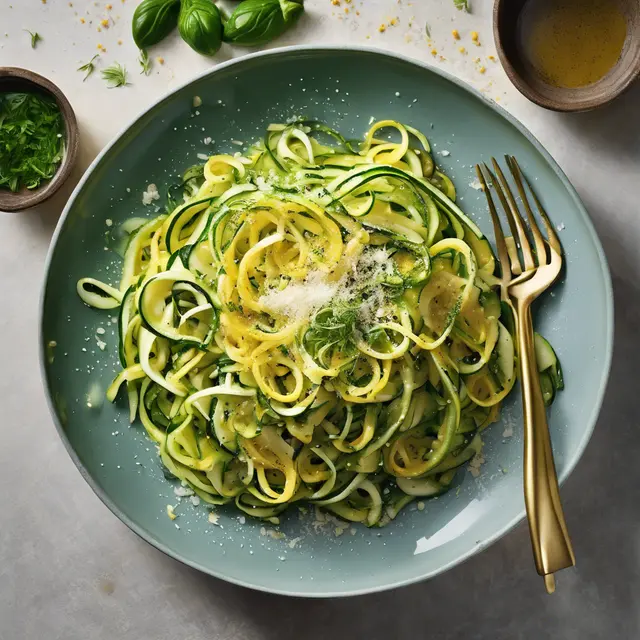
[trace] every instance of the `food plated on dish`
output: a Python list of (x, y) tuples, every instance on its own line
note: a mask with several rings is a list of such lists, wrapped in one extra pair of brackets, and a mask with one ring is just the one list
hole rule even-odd
[[(498, 382), (510, 360), (498, 360), (501, 325), (509, 332), (508, 310), (493, 304), (489, 262), (494, 258), (482, 234), (492, 229), (483, 193), (475, 189), (474, 164), (507, 153), (515, 154), (556, 225), (566, 251), (566, 273), (536, 312), (536, 328), (552, 343), (565, 372), (566, 389), (556, 395), (549, 416), (559, 476), (564, 479), (587, 442), (607, 370), (591, 361), (608, 362), (610, 329), (608, 277), (595, 235), (574, 192), (545, 152), (521, 127), (455, 82), (403, 59), (368, 51), (295, 48), (251, 57), (218, 68), (164, 99), (131, 125), (97, 160), (73, 196), (53, 241), (43, 302), (43, 360), (45, 379), (59, 431), (77, 465), (102, 499), (130, 527), (165, 552), (213, 575), (260, 589), (292, 594), (337, 595), (381, 589), (436, 575), (497, 538), (523, 516), (521, 412), (512, 392), (489, 408), (481, 404), (502, 392), (482, 378), (485, 352)], [(405, 126), (411, 152), (402, 163), (384, 155), (402, 152), (403, 130), (394, 126), (366, 132), (385, 118), (427, 133), (429, 149)], [(293, 186), (268, 164), (265, 136), (276, 161), (293, 167), (293, 153), (309, 165), (293, 172)], [(606, 338), (587, 354), (576, 324)], [(374, 65), (381, 82), (375, 92), (361, 80)], [(470, 346), (454, 331), (464, 320), (473, 331)], [(215, 443), (216, 473), (200, 444)], [(147, 414), (159, 445), (152, 443), (139, 418)], [(252, 458), (239, 449), (268, 441), (276, 455), (262, 445)], [(250, 97), (262, 87), (271, 98), (258, 106)], [(601, 303), (595, 306), (578, 293), (587, 285)], [(141, 222), (159, 225), (143, 243)], [(78, 282), (86, 301), (113, 308), (96, 309), (81, 303)], [(121, 362), (119, 322), (127, 326)], [(116, 396), (113, 378), (124, 370), (125, 377)], [(218, 214), (217, 235), (203, 229)], [(272, 331), (292, 331), (273, 345)], [(399, 424), (378, 450), (380, 436), (395, 425)], [(138, 404), (131, 424), (129, 395)], [(226, 209), (209, 200), (230, 197)], [(330, 126), (344, 141), (315, 127)], [(476, 375), (470, 396), (461, 390)], [(135, 277), (121, 290), (123, 275)], [(107, 389), (116, 402), (103, 402)], [(454, 199), (445, 176), (456, 186)], [(445, 286), (437, 296), (430, 285)], [(438, 214), (429, 218), (430, 201)]]

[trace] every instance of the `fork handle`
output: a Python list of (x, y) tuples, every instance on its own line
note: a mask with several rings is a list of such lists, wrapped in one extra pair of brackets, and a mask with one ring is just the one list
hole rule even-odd
[(517, 301), (517, 329), (525, 430), (524, 453), (524, 481), (525, 501), (536, 568), (538, 573), (544, 576), (575, 564), (575, 558), (562, 509), (546, 413), (536, 363), (530, 301)]

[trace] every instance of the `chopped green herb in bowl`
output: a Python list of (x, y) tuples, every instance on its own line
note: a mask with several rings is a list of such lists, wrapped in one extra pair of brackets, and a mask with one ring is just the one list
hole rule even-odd
[(20, 92), (0, 93), (0, 189), (6, 189), (15, 192), (25, 189), (31, 190), (39, 188), (43, 181), (50, 180), (55, 174), (63, 158), (65, 145), (63, 116), (54, 98), (43, 94)]

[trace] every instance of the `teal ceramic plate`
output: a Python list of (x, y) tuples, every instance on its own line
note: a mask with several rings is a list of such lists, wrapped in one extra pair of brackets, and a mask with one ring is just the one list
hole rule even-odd
[[(565, 479), (583, 452), (594, 426), (606, 384), (612, 348), (612, 292), (604, 254), (587, 214), (566, 177), (540, 144), (512, 117), (458, 81), (412, 61), (373, 50), (294, 47), (251, 56), (219, 66), (160, 100), (126, 129), (94, 162), (71, 197), (56, 231), (48, 261), (42, 305), (41, 348), (44, 378), (55, 422), (69, 452), (85, 479), (110, 509), (135, 532), (164, 552), (207, 573), (243, 585), (276, 593), (311, 596), (351, 595), (392, 588), (436, 575), (492, 543), (523, 518), (521, 410), (517, 391), (503, 413), (503, 420), (487, 432), (485, 459), (479, 479), (460, 471), (457, 488), (442, 497), (405, 510), (388, 528), (369, 530), (359, 525), (338, 532), (335, 525), (316, 521), (313, 513), (286, 517), (277, 533), (272, 526), (242, 518), (231, 508), (220, 508), (218, 525), (208, 522), (208, 510), (174, 494), (174, 485), (164, 478), (154, 447), (138, 424), (129, 427), (124, 403), (101, 403), (102, 394), (117, 370), (117, 337), (113, 314), (84, 307), (76, 295), (75, 284), (82, 275), (118, 282), (119, 257), (105, 245), (109, 229), (132, 216), (150, 216), (153, 212), (142, 204), (142, 193), (151, 182), (162, 191), (203, 153), (239, 150), (230, 140), (251, 141), (271, 122), (302, 114), (328, 122), (348, 136), (362, 136), (371, 118), (400, 120), (425, 131), (433, 143), (437, 160), (454, 179), (462, 206), (487, 233), (491, 228), (482, 194), (473, 188), (473, 163), (513, 153), (527, 171), (560, 232), (567, 256), (564, 277), (537, 309), (537, 327), (554, 343), (564, 368), (566, 385), (549, 414), (559, 476)], [(166, 505), (179, 503), (175, 522), (166, 517)], [(203, 105), (194, 108), (194, 96), (200, 96)], [(98, 339), (107, 343), (102, 351)]]

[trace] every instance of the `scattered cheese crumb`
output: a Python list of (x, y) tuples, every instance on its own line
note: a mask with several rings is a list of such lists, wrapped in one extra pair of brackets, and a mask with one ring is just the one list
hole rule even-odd
[(212, 138), (210, 137), (205, 137), (203, 141), (204, 144), (206, 145), (210, 145), (212, 142)]
[(443, 150), (439, 152), (441, 156), (442, 156), (446, 157), (450, 155), (450, 151), (446, 150)]
[(194, 507), (195, 506), (199, 506), (201, 500), (199, 496), (195, 495), (194, 495), (190, 497), (190, 500)]
[(147, 190), (143, 192), (142, 201), (145, 206), (151, 204), (155, 200), (160, 200), (160, 195), (156, 186), (154, 183), (148, 185)]
[(420, 511), (424, 510), (425, 506), (424, 502), (421, 501), (417, 503), (417, 507), (419, 511)]
[(193, 496), (194, 492), (191, 488), (183, 486), (178, 486), (174, 488), (174, 494), (179, 497), (184, 497)]
[(482, 190), (482, 185), (478, 179), (476, 178), (471, 182), (470, 181), (469, 186), (474, 189), (477, 190)]
[(103, 327), (99, 327), (96, 329), (96, 333), (100, 335), (104, 335), (106, 331), (105, 330)]
[(168, 516), (171, 520), (175, 520), (178, 516), (174, 512), (174, 508), (172, 505), (168, 504), (166, 508), (166, 511)]
[(206, 154), (198, 153), (196, 157), (201, 160), (205, 160), (205, 161), (209, 159), (209, 156)]
[(219, 515), (214, 511), (210, 511), (208, 517), (208, 522), (214, 525), (218, 525), (219, 519)]
[(470, 462), (468, 467), (470, 472), (475, 478), (479, 477), (480, 473), (480, 469), (481, 465), (485, 463), (486, 461), (481, 451), (474, 455)]
[(302, 540), (302, 537), (298, 537), (291, 539), (288, 543), (289, 548), (294, 549), (298, 543)]
[(113, 225), (113, 221), (109, 218), (105, 220), (105, 223), (107, 227), (111, 227)]
[(504, 429), (502, 436), (505, 438), (509, 438), (513, 436), (514, 430), (512, 424)]
[(198, 97), (197, 95), (193, 97), (193, 107), (196, 108), (201, 106), (202, 104), (202, 100), (199, 95)]

